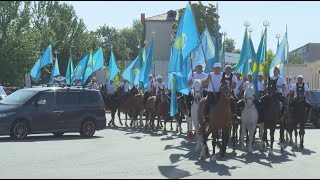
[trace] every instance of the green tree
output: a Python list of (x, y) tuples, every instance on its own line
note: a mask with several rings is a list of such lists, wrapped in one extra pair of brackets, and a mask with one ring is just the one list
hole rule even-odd
[(273, 61), (275, 55), (273, 51), (272, 51), (270, 48), (267, 52), (266, 62), (264, 63), (263, 72), (265, 79), (269, 76), (270, 76), (269, 73), (270, 66), (272, 62), (272, 59)]
[(231, 38), (226, 38), (225, 41), (225, 52), (235, 52), (235, 40)]

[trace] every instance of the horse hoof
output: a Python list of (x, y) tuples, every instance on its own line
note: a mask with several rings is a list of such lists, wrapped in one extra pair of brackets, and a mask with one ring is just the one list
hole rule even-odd
[(200, 155), (200, 159), (204, 160), (206, 157), (206, 148), (204, 145), (201, 149)]
[(270, 149), (269, 154), (269, 156), (273, 155), (273, 151), (274, 150)]
[(300, 149), (304, 149), (304, 145), (302, 144), (300, 144)]
[(285, 154), (283, 153), (285, 152), (283, 148), (281, 148), (281, 154)]
[(217, 159), (216, 154), (214, 155), (210, 158), (210, 162), (215, 163), (216, 163)]
[(251, 147), (248, 151), (248, 154), (253, 154), (254, 151)]
[(293, 145), (293, 141), (289, 141), (289, 146), (292, 146)]

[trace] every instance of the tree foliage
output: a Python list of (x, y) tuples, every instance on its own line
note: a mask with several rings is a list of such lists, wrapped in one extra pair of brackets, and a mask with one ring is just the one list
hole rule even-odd
[(231, 38), (226, 38), (225, 41), (225, 52), (230, 52), (234, 53), (235, 51), (235, 40)]
[(269, 76), (269, 72), (270, 66), (272, 62), (272, 59), (273, 61), (275, 55), (273, 51), (270, 49), (267, 51), (266, 63), (265, 61), (264, 65), (263, 72), (265, 79)]

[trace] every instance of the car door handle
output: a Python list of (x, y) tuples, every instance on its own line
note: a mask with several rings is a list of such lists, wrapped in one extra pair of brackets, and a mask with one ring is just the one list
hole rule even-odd
[(55, 113), (60, 113), (58, 114), (65, 112), (63, 111), (52, 111)]

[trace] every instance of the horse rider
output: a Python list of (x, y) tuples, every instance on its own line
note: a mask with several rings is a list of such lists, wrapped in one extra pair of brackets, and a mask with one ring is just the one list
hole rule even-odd
[(243, 82), (243, 79), (241, 79), (241, 75), (242, 77), (241, 73), (237, 72), (236, 71), (235, 75), (237, 79), (236, 86), (234, 89), (234, 92), (237, 97), (237, 99), (242, 99), (240, 92), (240, 87)]
[(294, 93), (294, 101), (292, 103), (293, 106), (297, 99), (304, 98), (305, 105), (308, 110), (308, 113), (311, 109), (311, 105), (306, 99), (306, 98), (309, 94), (309, 90), (308, 85), (306, 85), (303, 81), (303, 77), (304, 76), (300, 75), (296, 78), (298, 78), (297, 83), (292, 85), (292, 86), (287, 95), (287, 98), (290, 94)]
[(110, 80), (110, 83), (107, 83), (106, 86), (107, 95), (111, 95), (114, 94), (116, 89), (115, 88), (114, 83), (113, 85), (113, 80)]
[[(252, 75), (252, 74), (250, 71), (247, 76), (246, 81), (243, 82), (240, 86), (240, 93), (243, 94), (244, 94), (245, 89), (247, 84), (252, 84), (250, 85), (254, 86)], [(244, 99), (243, 98), (237, 102), (238, 107), (242, 107), (242, 109), (245, 105)]]
[(167, 85), (164, 81), (163, 83), (163, 79), (161, 75), (158, 75), (156, 79), (157, 81), (154, 86), (156, 89), (156, 99), (155, 103), (157, 108), (157, 105), (161, 98), (160, 88), (166, 88), (167, 90)]
[(285, 90), (285, 82), (284, 78), (280, 75), (280, 71), (278, 67), (274, 67), (273, 74), (274, 75), (269, 78), (272, 80), (276, 80), (276, 84), (277, 90), (275, 94), (274, 93), (275, 98), (279, 100), (282, 104), (281, 114), (283, 114), (285, 111), (288, 104), (286, 98), (284, 94)]
[[(191, 92), (192, 90), (193, 80), (196, 79), (202, 80), (206, 78), (207, 76), (207, 74), (203, 72), (203, 68), (202, 63), (198, 62), (196, 67), (196, 71), (189, 75), (188, 80), (189, 91), (189, 95), (187, 96), (186, 97), (186, 102), (189, 113), (189, 115), (187, 116), (191, 117), (191, 102), (193, 101), (193, 97)], [(207, 90), (205, 89), (204, 88), (202, 94), (204, 98), (207, 94)]]
[(94, 76), (91, 80), (91, 82), (86, 86), (90, 88), (88, 89), (92, 89), (99, 90), (99, 87), (96, 82), (96, 78)]
[(148, 99), (150, 95), (150, 94), (152, 91), (155, 85), (153, 75), (151, 74), (149, 74), (149, 81), (148, 85), (145, 89), (144, 95), (144, 99), (143, 103), (144, 101), (144, 106), (145, 106)]
[(208, 90), (207, 99), (205, 106), (205, 118), (208, 123), (209, 118), (208, 115), (209, 115), (210, 107), (211, 106), (215, 105), (218, 101), (220, 97), (220, 89), (222, 77), (221, 70), (221, 63), (215, 63), (213, 67), (213, 72), (209, 72), (207, 75), (207, 77), (203, 80), (202, 81), (203, 86), (208, 86)]
[(292, 78), (289, 74), (286, 79), (285, 90), (284, 95), (287, 95), (288, 94), (290, 90), (293, 85), (293, 83), (291, 83)]
[(124, 92), (128, 92), (129, 90), (129, 85), (127, 80), (125, 78), (123, 82), (120, 82), (119, 87), (123, 87), (124, 88)]
[(223, 81), (227, 83), (229, 83), (229, 84), (231, 88), (231, 93), (234, 98), (235, 101), (231, 101), (231, 106), (232, 114), (234, 114), (235, 116), (236, 110), (236, 103), (238, 100), (238, 98), (237, 98), (235, 93), (234, 90), (236, 88), (237, 82), (237, 77), (230, 71), (232, 71), (232, 67), (231, 65), (227, 65), (226, 64), (225, 69), (222, 75), (222, 81)]
[(263, 79), (263, 74), (262, 72), (258, 72), (258, 86), (259, 96), (261, 97), (266, 94), (266, 85)]

